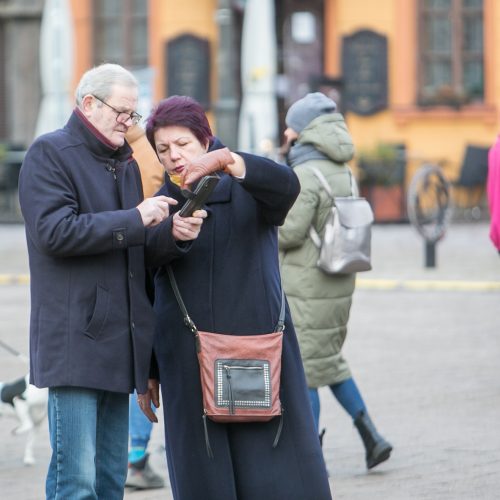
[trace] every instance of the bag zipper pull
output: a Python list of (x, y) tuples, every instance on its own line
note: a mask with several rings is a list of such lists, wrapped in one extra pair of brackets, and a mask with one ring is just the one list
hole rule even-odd
[(202, 417), (203, 421), (204, 429), (205, 441), (207, 453), (209, 458), (214, 458), (213, 452), (211, 448), (209, 440), (207, 424), (206, 420), (207, 416), (206, 414), (206, 410), (204, 410), (204, 413)]
[(281, 412), (280, 419), (276, 435), (272, 447), (275, 448), (277, 447), (281, 434), (283, 426), (284, 409), (283, 405), (281, 408)]
[(231, 367), (227, 365), (223, 365), (226, 373), (226, 377), (228, 382), (228, 389), (229, 409), (229, 413), (234, 415), (235, 411), (235, 406), (231, 382), (231, 372), (230, 374)]

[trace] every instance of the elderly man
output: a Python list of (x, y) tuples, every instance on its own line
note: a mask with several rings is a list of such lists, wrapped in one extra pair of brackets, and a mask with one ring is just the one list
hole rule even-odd
[(164, 264), (186, 252), (192, 239), (198, 236), (205, 212), (200, 210), (192, 218), (169, 217), (169, 205), (176, 201), (163, 195), (143, 200), (140, 173), (125, 137), (129, 128), (142, 118), (135, 111), (138, 99), (138, 83), (130, 72), (115, 64), (105, 64), (85, 72), (76, 89), (76, 107), (64, 128), (39, 137), (29, 148), (20, 173), (19, 192), (21, 207), (25, 222), (31, 277), (30, 380), (36, 387), (49, 387), (49, 424), (52, 455), (46, 482), (46, 498), (100, 498), (108, 500), (122, 499), (127, 467), (128, 401), (130, 392), (146, 393), (151, 356), (154, 326), (153, 314), (146, 290), (146, 267)]

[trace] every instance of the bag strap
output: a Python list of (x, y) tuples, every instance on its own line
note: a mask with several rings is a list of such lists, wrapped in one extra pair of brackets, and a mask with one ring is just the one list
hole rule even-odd
[(276, 332), (280, 332), (284, 331), (285, 327), (284, 325), (285, 319), (285, 298), (283, 286), (281, 286), (281, 303), (280, 314), (278, 320), (278, 322), (275, 329)]
[[(190, 317), (179, 290), (172, 268), (169, 264), (167, 267), (167, 271), (172, 288), (175, 296), (184, 318), (184, 323), (193, 334), (196, 334), (198, 330), (196, 326)], [(284, 290), (281, 286), (281, 305), (279, 317), (277, 325), (274, 331), (284, 331), (285, 313), (285, 301)]]
[(186, 308), (181, 295), (172, 269), (170, 265), (167, 267), (167, 271), (172, 288), (175, 296), (184, 318), (184, 323), (193, 334), (197, 334), (197, 328), (192, 320), (189, 315)]

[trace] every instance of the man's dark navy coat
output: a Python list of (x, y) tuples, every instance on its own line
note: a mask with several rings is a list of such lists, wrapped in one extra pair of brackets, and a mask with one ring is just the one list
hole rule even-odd
[(137, 206), (142, 200), (142, 186), (138, 167), (127, 144), (115, 150), (99, 140), (84, 122), (84, 118), (75, 110), (65, 128), (39, 137), (28, 150), (20, 173), (19, 193), (22, 212), (25, 220), (31, 279), (30, 382), (39, 387), (76, 386), (120, 392), (146, 391), (154, 329), (153, 313), (146, 291), (145, 260), (156, 266), (185, 252), (186, 245), (177, 245), (172, 236), (170, 219), (153, 229), (145, 230)]

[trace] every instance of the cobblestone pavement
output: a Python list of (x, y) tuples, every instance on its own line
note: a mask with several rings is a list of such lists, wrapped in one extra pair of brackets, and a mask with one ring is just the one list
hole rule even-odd
[[(390, 460), (367, 473), (361, 442), (349, 419), (325, 388), (320, 390), (322, 404), (321, 425), (327, 428), (324, 451), (336, 500), (421, 500), (500, 499), (500, 379), (499, 375), (500, 330), (497, 318), (500, 299), (500, 258), (489, 243), (487, 223), (451, 224), (445, 239), (436, 246), (437, 268), (424, 268), (424, 243), (411, 227), (404, 225), (376, 225), (373, 234), (373, 270), (358, 277), (345, 353), (372, 417), (380, 431), (395, 447)], [(27, 354), (29, 302), (28, 269), (22, 225), (0, 225), (0, 339), (20, 353)], [(48, 433), (45, 425), (36, 447), (37, 464), (27, 467), (22, 462), (25, 437), (10, 434), (17, 421), (8, 410), (0, 418), (0, 443), (0, 499), (37, 500), (44, 498), (44, 478), (49, 457)], [(26, 362), (0, 347), (0, 380), (13, 380), (27, 371)], [(153, 466), (168, 480), (164, 455), (162, 422), (154, 428), (150, 448)], [(162, 489), (138, 492), (126, 491), (125, 499), (142, 500), (172, 499), (169, 486)]]

